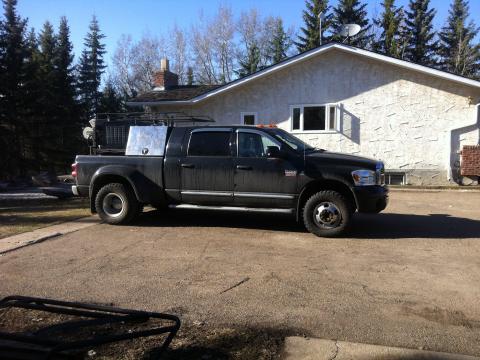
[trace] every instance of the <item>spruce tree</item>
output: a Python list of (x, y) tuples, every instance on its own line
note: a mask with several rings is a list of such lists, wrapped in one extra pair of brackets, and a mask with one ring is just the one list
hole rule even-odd
[(306, 10), (303, 11), (304, 28), (303, 26), (300, 30), (302, 34), (298, 36), (298, 39), (295, 44), (299, 52), (303, 52), (314, 48), (320, 45), (320, 20), (319, 18), (320, 14), (324, 14), (325, 18), (322, 22), (322, 43), (324, 43), (330, 39), (324, 35), (330, 28), (332, 20), (332, 16), (329, 12), (330, 8), (328, 4), (328, 0), (305, 0)]
[(105, 37), (101, 32), (95, 15), (90, 24), (88, 33), (85, 38), (84, 47), (80, 60), (79, 69), (78, 90), (80, 97), (81, 104), (83, 108), (84, 115), (87, 119), (92, 117), (98, 110), (101, 97), (100, 87), (102, 74), (103, 74), (106, 66), (103, 57), (105, 53), (105, 44), (101, 42)]
[(291, 40), (286, 32), (285, 32), (282, 19), (277, 17), (274, 21), (274, 25), (272, 37), (269, 43), (268, 53), (269, 61), (274, 64), (281, 61), (287, 57), (287, 52), (291, 45)]
[(469, 15), (469, 5), (467, 0), (454, 0), (449, 11), (449, 15), (446, 24), (439, 34), (440, 41), (439, 54), (441, 58), (440, 65), (442, 69), (459, 75), (471, 77), (475, 76), (480, 62), (480, 44), (473, 44), (474, 39), (479, 30), (472, 21), (467, 23)]
[(38, 115), (42, 113), (42, 105), (39, 100), (41, 96), (42, 85), (39, 75), (39, 49), (38, 40), (34, 29), (32, 28), (27, 35), (25, 43), (26, 49), (26, 54), (24, 66), (25, 76), (25, 80), (23, 84), (23, 88), (25, 103), (22, 114), (26, 127), (26, 133), (27, 139), (24, 144), (26, 161), (28, 162), (29, 169), (38, 170), (44, 162), (41, 152), (41, 143), (40, 130), (42, 125)]
[(239, 77), (243, 77), (253, 73), (260, 69), (260, 51), (257, 45), (254, 43), (247, 47), (247, 53), (244, 58), (239, 60), (240, 69), (236, 72)]
[(339, 0), (338, 4), (333, 10), (333, 21), (332, 26), (334, 33), (334, 40), (342, 42), (346, 40), (339, 34), (345, 24), (356, 24), (361, 27), (361, 31), (356, 35), (348, 39), (347, 43), (354, 46), (365, 48), (371, 45), (374, 36), (370, 33), (372, 25), (369, 23), (368, 14), (366, 8), (367, 4), (362, 3), (358, 0)]
[(117, 113), (125, 111), (123, 100), (115, 88), (111, 79), (108, 79), (106, 82), (102, 92), (102, 96), (100, 100), (99, 112), (106, 113)]
[(194, 78), (193, 69), (190, 65), (187, 70), (187, 85), (192, 86), (194, 82)]
[(435, 56), (437, 48), (435, 41), (435, 33), (433, 29), (433, 19), (436, 13), (435, 9), (429, 9), (430, 0), (410, 0), (409, 7), (409, 11), (406, 11), (406, 28), (408, 39), (406, 54), (406, 59), (416, 63), (428, 66), (434, 66), (436, 62)]
[(395, 0), (384, 0), (382, 4), (383, 10), (379, 18), (374, 20), (375, 24), (380, 27), (382, 31), (375, 47), (380, 52), (390, 56), (397, 57), (401, 57), (402, 47), (404, 42), (401, 33), (401, 26), (404, 18), (403, 7), (395, 7)]
[(39, 81), (42, 85), (39, 92), (38, 101), (41, 107), (41, 111), (37, 114), (37, 118), (40, 123), (39, 130), (39, 140), (41, 147), (41, 151), (45, 159), (48, 159), (47, 166), (49, 171), (54, 172), (57, 165), (61, 164), (62, 138), (62, 124), (60, 115), (58, 111), (58, 97), (62, 89), (59, 88), (57, 82), (57, 73), (55, 65), (55, 60), (57, 48), (57, 39), (52, 24), (47, 21), (44, 25), (39, 35), (39, 46), (38, 63), (39, 69), (38, 73)]
[(17, 4), (17, 0), (3, 0), (4, 14), (4, 18), (0, 25), (0, 145), (3, 150), (2, 157), (2, 165), (0, 168), (0, 176), (6, 178), (25, 173), (27, 167), (25, 163), (22, 149), (26, 134), (26, 128), (21, 112), (24, 107), (24, 103), (25, 99), (23, 91), (23, 85), (25, 81), (25, 69), (24, 64), (27, 53), (25, 43), (25, 37), (26, 21), (19, 16), (16, 9)]
[(74, 56), (72, 51), (73, 47), (70, 38), (70, 31), (66, 17), (61, 17), (58, 31), (56, 47), (53, 60), (55, 71), (55, 76), (57, 112), (62, 131), (59, 135), (58, 141), (63, 151), (61, 162), (68, 165), (71, 161), (71, 156), (79, 151), (83, 143), (81, 136), (81, 128), (83, 124), (80, 122), (79, 109), (76, 98), (75, 80), (73, 62)]

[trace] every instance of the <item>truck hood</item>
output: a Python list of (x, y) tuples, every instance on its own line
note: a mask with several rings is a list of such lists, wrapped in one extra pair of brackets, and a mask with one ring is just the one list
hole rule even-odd
[(370, 158), (341, 153), (326, 151), (314, 151), (306, 153), (306, 157), (307, 161), (312, 161), (313, 163), (317, 163), (339, 165), (357, 167), (362, 167), (368, 169), (375, 170), (378, 160), (372, 159)]

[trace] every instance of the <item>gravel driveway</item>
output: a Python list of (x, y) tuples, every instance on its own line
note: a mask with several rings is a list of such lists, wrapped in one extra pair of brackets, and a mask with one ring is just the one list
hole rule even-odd
[(113, 227), (101, 224), (0, 256), (0, 295), (18, 294), (113, 304), (124, 307), (174, 312), (180, 315), (186, 324), (204, 323), (210, 326), (277, 330), (329, 339), (480, 355), (480, 206), (480, 192), (447, 191), (443, 192), (392, 192), (390, 205), (382, 215), (357, 215), (350, 237), (335, 239), (320, 239), (306, 232), (289, 217), (277, 215), (186, 211), (147, 212), (132, 226)]

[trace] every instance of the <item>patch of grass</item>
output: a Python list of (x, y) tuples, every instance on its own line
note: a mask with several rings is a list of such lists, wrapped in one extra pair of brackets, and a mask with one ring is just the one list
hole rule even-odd
[(9, 200), (3, 201), (0, 210), (0, 238), (6, 237), (52, 225), (76, 219), (90, 215), (88, 199), (80, 198), (63, 199), (47, 198), (48, 199)]

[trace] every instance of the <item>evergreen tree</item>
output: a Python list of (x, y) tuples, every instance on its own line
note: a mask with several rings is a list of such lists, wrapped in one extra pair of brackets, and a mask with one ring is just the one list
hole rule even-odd
[(63, 166), (68, 165), (71, 161), (72, 154), (78, 153), (83, 143), (81, 136), (81, 128), (83, 124), (80, 122), (79, 109), (76, 99), (75, 80), (73, 64), (74, 56), (72, 52), (73, 48), (70, 38), (70, 30), (66, 18), (62, 17), (60, 21), (55, 52), (53, 62), (55, 70), (56, 100), (57, 114), (59, 118), (59, 124), (62, 131), (59, 135), (58, 141), (59, 145), (63, 150), (60, 161)]
[(260, 55), (260, 51), (256, 43), (254, 43), (247, 47), (247, 53), (244, 58), (239, 60), (240, 69), (236, 72), (239, 77), (243, 77), (253, 73), (260, 69), (259, 65), (261, 60)]
[(29, 161), (29, 169), (34, 169), (42, 164), (43, 160), (40, 151), (41, 147), (40, 130), (41, 125), (38, 118), (38, 114), (41, 113), (41, 105), (39, 101), (42, 85), (39, 76), (39, 49), (38, 40), (34, 29), (32, 28), (29, 32), (26, 39), (26, 54), (24, 67), (25, 75), (25, 80), (23, 84), (23, 88), (25, 103), (22, 113), (23, 120), (26, 127), (25, 131), (27, 138), (24, 144), (26, 162)]
[(41, 107), (36, 119), (40, 122), (39, 131), (39, 140), (41, 143), (41, 151), (46, 163), (41, 166), (47, 166), (49, 171), (54, 172), (56, 164), (60, 162), (59, 157), (61, 149), (59, 141), (62, 133), (62, 126), (57, 109), (57, 95), (62, 90), (58, 88), (56, 81), (56, 71), (54, 61), (56, 53), (57, 39), (54, 33), (53, 25), (47, 21), (44, 25), (39, 35), (39, 49), (38, 62), (39, 70), (38, 74), (41, 85), (40, 92), (37, 100)]
[(194, 82), (194, 78), (193, 69), (190, 65), (187, 70), (187, 85), (192, 86)]
[(468, 1), (464, 0), (454, 0), (449, 11), (449, 15), (446, 24), (439, 34), (440, 41), (439, 52), (441, 59), (440, 65), (442, 69), (459, 75), (472, 77), (476, 75), (477, 70), (480, 63), (480, 44), (473, 44), (474, 39), (479, 30), (472, 21), (467, 24), (469, 13), (469, 8)]
[(305, 25), (300, 30), (302, 34), (298, 36), (298, 39), (295, 44), (299, 52), (303, 52), (314, 48), (320, 45), (320, 38), (319, 34), (320, 30), (320, 20), (319, 18), (320, 14), (324, 14), (325, 18), (322, 22), (322, 43), (328, 41), (323, 34), (327, 33), (332, 23), (332, 16), (329, 12), (330, 8), (328, 4), (328, 0), (305, 0), (306, 10), (303, 11), (303, 18)]
[(437, 48), (434, 41), (435, 35), (433, 28), (433, 19), (436, 13), (435, 9), (429, 9), (429, 4), (430, 0), (410, 0), (409, 7), (409, 11), (406, 11), (406, 28), (408, 39), (408, 45), (406, 51), (406, 59), (416, 63), (429, 66), (433, 66), (436, 62), (435, 55)]
[(348, 44), (359, 47), (365, 48), (371, 45), (373, 38), (373, 34), (371, 34), (371, 29), (372, 25), (369, 22), (368, 16), (366, 8), (367, 4), (362, 3), (358, 0), (339, 0), (338, 4), (333, 10), (333, 23), (332, 25), (334, 33), (334, 40), (339, 41), (344, 41), (345, 39), (339, 34), (345, 24), (356, 24), (361, 27), (361, 31), (356, 35), (348, 39)]
[(269, 57), (270, 62), (274, 64), (281, 61), (287, 57), (287, 52), (291, 45), (291, 40), (285, 31), (283, 26), (283, 22), (281, 18), (274, 19), (274, 31), (271, 38), (268, 51)]
[(100, 87), (102, 75), (106, 66), (103, 57), (105, 53), (105, 44), (101, 43), (105, 37), (101, 32), (95, 15), (90, 24), (88, 33), (85, 39), (84, 45), (85, 47), (82, 53), (78, 70), (79, 74), (78, 83), (80, 99), (84, 113), (87, 119), (93, 116), (98, 110), (101, 97)]
[(26, 21), (19, 16), (16, 10), (17, 0), (3, 0), (4, 14), (4, 18), (0, 25), (0, 145), (3, 151), (2, 156), (2, 165), (0, 168), (0, 176), (5, 177), (12, 177), (21, 173), (25, 173), (26, 167), (22, 151), (26, 128), (21, 115), (21, 109), (23, 109), (24, 101), (23, 85), (25, 81), (25, 72), (24, 63), (26, 55), (25, 37)]
[(402, 7), (395, 7), (395, 0), (384, 0), (382, 4), (383, 11), (379, 19), (374, 20), (375, 25), (380, 27), (382, 31), (375, 47), (377, 50), (387, 55), (395, 57), (400, 57), (402, 52), (403, 42), (404, 44), (401, 33), (401, 26), (403, 21), (404, 15)]
[(122, 98), (116, 90), (111, 79), (108, 79), (104, 87), (102, 92), (102, 96), (100, 100), (99, 112), (104, 113), (117, 113), (125, 111), (124, 103)]

